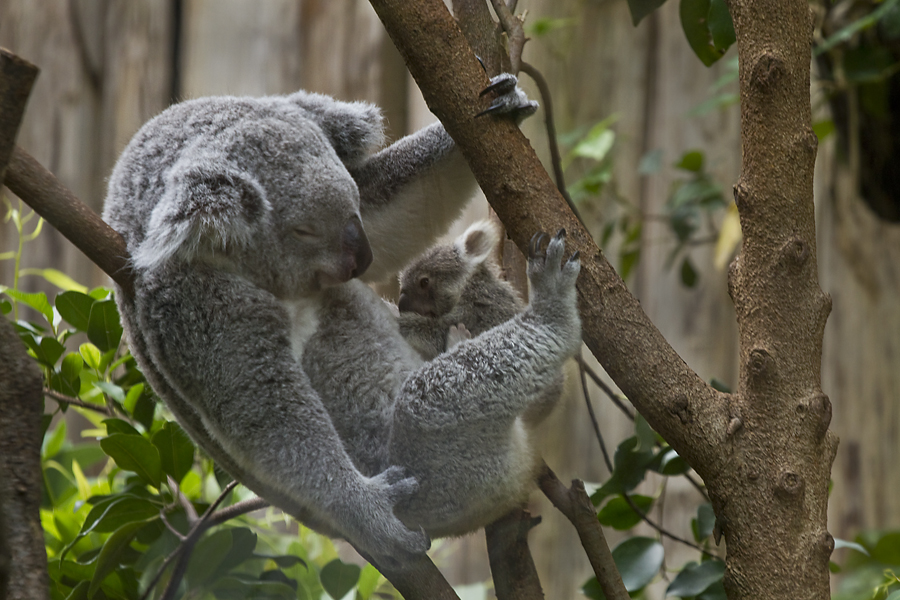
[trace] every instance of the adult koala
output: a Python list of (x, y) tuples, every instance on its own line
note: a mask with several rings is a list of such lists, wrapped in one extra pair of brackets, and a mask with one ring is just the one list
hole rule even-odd
[[(437, 123), (370, 156), (382, 137), (381, 116), (374, 106), (300, 92), (286, 96), (258, 98), (210, 97), (173, 106), (146, 124), (125, 149), (111, 176), (104, 218), (125, 237), (135, 272), (135, 296), (116, 295), (134, 354), (149, 381), (197, 443), (221, 466), (261, 496), (326, 534), (345, 537), (378, 562), (407, 559), (429, 547), (427, 531), (440, 536), (483, 526), (484, 511), (466, 515), (466, 499), (492, 482), (484, 478), (503, 468), (509, 457), (483, 456), (484, 467), (466, 476), (467, 461), (458, 456), (452, 467), (455, 482), (482, 481), (463, 490), (457, 507), (424, 506), (421, 499), (440, 499), (451, 491), (433, 485), (435, 473), (417, 472), (410, 478), (405, 467), (423, 451), (440, 453), (447, 414), (455, 414), (454, 432), (461, 433), (470, 405), (479, 434), (484, 434), (485, 399), (497, 400), (493, 411), (525, 401), (577, 346), (580, 335), (574, 292), (577, 260), (560, 267), (562, 240), (550, 244), (549, 260), (537, 255), (532, 266), (539, 291), (523, 321), (425, 365), (399, 334), (396, 322), (381, 300), (357, 277), (364, 273), (377, 280), (426, 248), (457, 217), (474, 188), (474, 180), (445, 130)], [(501, 107), (521, 96), (510, 76), (500, 79)], [(510, 112), (534, 112), (533, 103), (515, 101)], [(515, 440), (500, 442), (507, 454), (516, 450)], [(466, 440), (455, 440), (453, 451), (470, 449)], [(428, 444), (416, 449), (417, 435)]]

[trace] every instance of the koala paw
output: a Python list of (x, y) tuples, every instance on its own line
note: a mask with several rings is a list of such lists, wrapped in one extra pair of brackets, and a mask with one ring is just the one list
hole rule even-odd
[(542, 232), (535, 234), (530, 242), (528, 252), (528, 276), (536, 293), (543, 294), (551, 294), (556, 290), (573, 289), (580, 270), (580, 262), (579, 253), (575, 252), (564, 263), (562, 262), (565, 249), (565, 230), (561, 229), (547, 244), (546, 250), (542, 250), (543, 242), (548, 235)]
[(423, 530), (415, 531), (409, 529), (394, 515), (394, 507), (414, 494), (418, 489), (418, 482), (404, 467), (392, 466), (368, 481), (369, 514), (362, 526), (366, 528), (358, 538), (350, 541), (359, 543), (363, 551), (371, 553), (376, 562), (388, 566), (397, 567), (430, 549), (430, 539)]
[(495, 92), (497, 96), (489, 107), (475, 115), (478, 117), (489, 114), (510, 115), (519, 123), (525, 118), (535, 113), (540, 105), (535, 101), (529, 100), (526, 94), (518, 87), (516, 76), (510, 73), (502, 73), (491, 79), (491, 84), (481, 92), (480, 97)]
[(447, 337), (446, 350), (449, 350), (461, 342), (472, 338), (472, 334), (463, 323), (458, 323), (460, 324), (450, 326)]

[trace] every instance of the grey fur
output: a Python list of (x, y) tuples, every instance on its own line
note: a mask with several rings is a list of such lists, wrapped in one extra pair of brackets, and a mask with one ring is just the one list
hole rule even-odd
[(457, 216), (475, 186), (470, 172), (441, 125), (430, 126), (371, 156), (367, 152), (381, 137), (381, 119), (375, 107), (300, 92), (287, 96), (259, 98), (204, 98), (174, 106), (146, 124), (124, 151), (111, 176), (104, 217), (125, 237), (135, 270), (135, 297), (116, 294), (133, 352), (150, 383), (197, 443), (226, 470), (260, 495), (325, 534), (345, 537), (377, 561), (405, 560), (429, 547), (428, 535), (456, 534), (482, 525), (493, 508), (469, 502), (511, 497), (502, 477), (512, 468), (519, 441), (507, 431), (495, 432), (497, 422), (510, 423), (577, 346), (580, 335), (574, 288), (577, 260), (560, 267), (562, 240), (530, 264), (534, 297), (527, 311), (501, 327), (426, 364), (400, 335), (395, 318), (369, 287), (356, 278), (375, 259), (365, 275), (379, 280), (425, 249)]
[[(401, 334), (426, 360), (431, 360), (467, 336), (459, 333), (459, 325), (472, 336), (476, 336), (522, 312), (525, 307), (516, 290), (500, 276), (500, 268), (490, 254), (496, 251), (500, 236), (496, 227), (490, 221), (480, 221), (473, 224), (451, 244), (439, 244), (429, 249), (404, 269), (400, 276), (399, 323)], [(449, 341), (450, 329), (456, 327), (454, 339)]]

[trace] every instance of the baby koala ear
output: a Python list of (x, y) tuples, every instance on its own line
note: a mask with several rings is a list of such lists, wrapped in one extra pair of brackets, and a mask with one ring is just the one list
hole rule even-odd
[(247, 247), (254, 235), (259, 235), (259, 224), (268, 218), (272, 208), (263, 190), (253, 177), (221, 162), (194, 159), (177, 163), (168, 174), (164, 193), (152, 211), (147, 229), (150, 233), (131, 255), (136, 268), (152, 268), (174, 257), (188, 262), (198, 256)]
[(481, 264), (487, 262), (496, 248), (500, 240), (500, 233), (497, 227), (493, 222), (485, 220), (474, 223), (461, 235), (455, 240), (454, 245), (465, 262), (471, 265)]
[(381, 110), (376, 105), (365, 102), (343, 102), (325, 95), (300, 91), (289, 95), (290, 101), (304, 108), (309, 114), (310, 118), (318, 124), (329, 139), (341, 161), (349, 168), (359, 166), (367, 156), (384, 143), (384, 125)]

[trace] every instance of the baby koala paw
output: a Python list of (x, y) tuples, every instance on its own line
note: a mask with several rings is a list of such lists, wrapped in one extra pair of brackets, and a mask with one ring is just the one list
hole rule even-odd
[(483, 97), (491, 93), (497, 93), (496, 97), (488, 108), (478, 113), (476, 117), (490, 114), (505, 115), (510, 115), (519, 123), (538, 109), (539, 105), (536, 101), (529, 100), (526, 94), (518, 87), (516, 76), (510, 73), (502, 73), (491, 79), (491, 84), (479, 94)]
[(450, 326), (447, 337), (446, 346), (446, 350), (449, 350), (461, 342), (472, 338), (473, 336), (463, 323), (458, 323), (460, 324)]
[(577, 251), (563, 263), (563, 258), (565, 250), (565, 230), (561, 229), (549, 242), (545, 251), (542, 247), (547, 234), (540, 232), (533, 236), (528, 248), (528, 275), (535, 292), (542, 295), (573, 290), (580, 270), (580, 257)]

